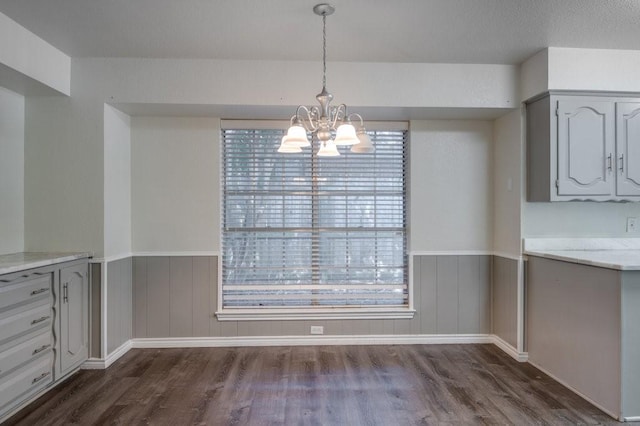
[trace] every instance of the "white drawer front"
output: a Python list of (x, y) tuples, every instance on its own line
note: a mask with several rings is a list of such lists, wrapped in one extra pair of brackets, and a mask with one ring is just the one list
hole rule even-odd
[(27, 362), (36, 357), (41, 356), (51, 350), (53, 344), (51, 331), (48, 329), (44, 329), (41, 333), (30, 339), (8, 349), (0, 353), (0, 377), (11, 370), (26, 362)]
[(52, 382), (53, 353), (50, 352), (48, 356), (38, 358), (7, 376), (0, 382), (0, 412), (8, 403), (25, 394), (33, 392), (44, 387)]
[(0, 310), (19, 304), (28, 303), (39, 298), (50, 297), (52, 289), (51, 288), (51, 274), (41, 276), (15, 284), (0, 286)]
[(0, 318), (0, 344), (9, 339), (21, 334), (26, 333), (44, 328), (51, 331), (52, 315), (52, 310), (50, 304), (43, 304), (29, 309), (25, 309), (14, 314), (8, 313)]

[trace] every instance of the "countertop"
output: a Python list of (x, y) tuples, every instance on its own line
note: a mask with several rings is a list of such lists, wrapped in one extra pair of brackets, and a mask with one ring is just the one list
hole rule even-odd
[(21, 252), (12, 254), (0, 255), (0, 275), (26, 270), (79, 259), (91, 257), (91, 253), (81, 252), (70, 253), (54, 252)]
[(534, 239), (525, 239), (523, 254), (534, 256), (611, 269), (629, 271), (640, 270), (640, 238), (579, 238), (575, 239), (547, 238), (538, 238)]

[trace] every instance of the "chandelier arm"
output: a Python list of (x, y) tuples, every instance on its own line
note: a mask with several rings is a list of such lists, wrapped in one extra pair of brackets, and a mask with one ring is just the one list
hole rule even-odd
[(317, 131), (320, 127), (320, 122), (319, 120), (321, 116), (321, 109), (317, 106), (313, 106), (311, 109), (310, 117), (309, 121), (313, 127), (313, 131)]
[(351, 117), (355, 117), (359, 119), (361, 128), (362, 127), (364, 127), (364, 123), (363, 119), (361, 115), (357, 113), (351, 113), (348, 115), (348, 119), (351, 120)]
[[(317, 108), (315, 106), (310, 109), (303, 105), (301, 105), (297, 108), (295, 117), (302, 123), (306, 130), (310, 132), (314, 132), (317, 130), (317, 126), (314, 124), (313, 115)], [(302, 110), (306, 116), (300, 115)]]
[[(331, 115), (333, 115), (331, 125), (332, 128), (335, 128), (336, 124), (339, 120), (343, 120), (348, 117), (347, 116), (347, 108), (346, 104), (343, 103), (334, 108), (335, 113)], [(340, 118), (341, 112), (342, 114), (342, 118)]]

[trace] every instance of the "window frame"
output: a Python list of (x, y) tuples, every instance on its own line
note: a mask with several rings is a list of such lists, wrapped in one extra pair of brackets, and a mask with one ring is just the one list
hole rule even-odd
[[(223, 265), (224, 211), (224, 196), (225, 192), (224, 141), (223, 129), (231, 129), (236, 128), (261, 130), (276, 129), (286, 129), (289, 125), (288, 121), (272, 120), (221, 120), (218, 149), (219, 165), (219, 199), (220, 213), (219, 218), (220, 240), (220, 249), (218, 259), (217, 310), (214, 315), (221, 321), (281, 320), (314, 320), (337, 319), (412, 319), (415, 314), (413, 292), (413, 260), (409, 250), (409, 225), (410, 175), (408, 157), (405, 165), (405, 210), (406, 220), (405, 235), (406, 241), (405, 254), (407, 261), (406, 269), (407, 295), (408, 301), (406, 306), (382, 306), (360, 307), (339, 306), (329, 307), (302, 307), (298, 308), (288, 307), (253, 308), (224, 308), (223, 303)], [(409, 156), (409, 122), (377, 121), (365, 123), (367, 130), (376, 131), (407, 131), (405, 155)]]

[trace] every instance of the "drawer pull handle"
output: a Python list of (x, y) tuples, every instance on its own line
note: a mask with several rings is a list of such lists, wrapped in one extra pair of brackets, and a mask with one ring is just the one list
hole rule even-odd
[(43, 317), (31, 321), (31, 325), (34, 325), (42, 322), (45, 321), (51, 317), (48, 316), (43, 316)]
[(32, 385), (37, 383), (48, 376), (49, 376), (50, 372), (47, 372), (43, 373), (39, 376), (33, 379), (32, 381)]
[(41, 346), (42, 347), (36, 349), (33, 351), (32, 355), (35, 355), (45, 350), (51, 346), (50, 344), (48, 344)]
[(30, 294), (32, 296), (34, 296), (45, 292), (49, 290), (48, 288), (41, 288), (37, 290), (33, 290)]

